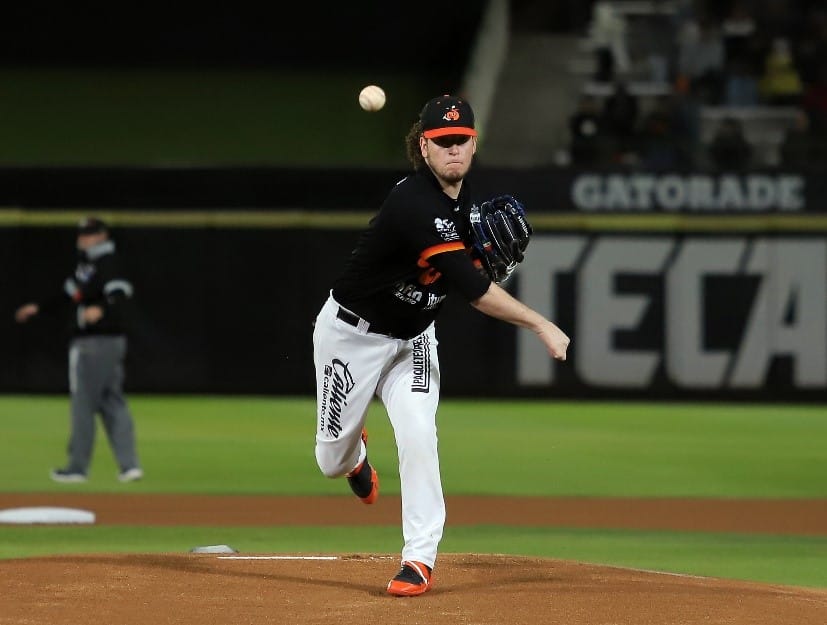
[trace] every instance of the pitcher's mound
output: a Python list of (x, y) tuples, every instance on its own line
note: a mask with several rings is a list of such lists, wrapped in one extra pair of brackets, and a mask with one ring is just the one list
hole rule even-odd
[(4, 625), (39, 623), (74, 625), (84, 622), (144, 625), (151, 622), (206, 625), (231, 624), (311, 624), (364, 625), (368, 624), (487, 625), (546, 625), (554, 622), (567, 625), (730, 624), (827, 623), (827, 591), (775, 585), (657, 573), (547, 559), (495, 555), (441, 554), (434, 572), (434, 589), (416, 598), (395, 598), (384, 593), (388, 581), (399, 569), (398, 554), (340, 555), (239, 554), (234, 556), (209, 554), (175, 554), (125, 555), (103, 554), (0, 561), (0, 587), (8, 589), (1, 619)]

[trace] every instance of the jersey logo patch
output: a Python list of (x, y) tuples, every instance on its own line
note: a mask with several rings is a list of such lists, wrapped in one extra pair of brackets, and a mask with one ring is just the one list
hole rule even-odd
[(449, 219), (445, 219), (437, 217), (434, 221), (434, 225), (437, 232), (439, 234), (443, 241), (451, 241), (460, 240), (456, 227), (453, 221)]
[(348, 402), (348, 397), (355, 385), (355, 381), (349, 369), (349, 364), (337, 359), (333, 359), (330, 364), (324, 365), (324, 374), (322, 384), (322, 399), (321, 404), (319, 430), (324, 431), (332, 438), (337, 439), (342, 431), (342, 420), (341, 415)]
[(430, 347), (430, 341), (427, 334), (422, 334), (412, 339), (412, 377), (411, 392), (429, 393), (430, 388), (430, 376), (431, 370)]
[(96, 268), (94, 264), (90, 263), (79, 263), (76, 268), (75, 275), (77, 282), (84, 284), (88, 283), (92, 279), (96, 272)]

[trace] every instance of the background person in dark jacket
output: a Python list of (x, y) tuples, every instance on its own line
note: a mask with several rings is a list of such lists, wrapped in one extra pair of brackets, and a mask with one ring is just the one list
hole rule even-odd
[(752, 163), (752, 146), (746, 139), (741, 122), (737, 118), (725, 117), (721, 122), (708, 149), (712, 165), (719, 171), (740, 170), (747, 168)]
[(137, 456), (133, 418), (123, 392), (124, 364), (127, 347), (124, 309), (133, 294), (132, 285), (121, 274), (107, 225), (100, 219), (88, 217), (79, 222), (77, 237), (78, 263), (73, 273), (64, 282), (63, 293), (43, 300), (22, 305), (15, 313), (16, 321), (23, 323), (42, 312), (49, 312), (70, 306), (73, 312), (73, 329), (69, 352), (69, 382), (71, 398), (71, 429), (68, 446), (68, 465), (50, 472), (52, 479), (59, 482), (86, 482), (94, 445), (96, 428), (95, 416), (99, 413), (111, 447), (120, 469), (118, 479), (123, 482), (131, 482), (144, 477)]

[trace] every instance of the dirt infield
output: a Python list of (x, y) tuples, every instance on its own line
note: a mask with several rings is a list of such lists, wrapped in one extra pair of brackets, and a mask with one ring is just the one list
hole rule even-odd
[[(827, 499), (800, 500), (609, 498), (500, 498), (465, 496), (447, 496), (446, 501), (448, 525), (470, 525), (489, 524), (520, 526), (738, 532), (798, 535), (827, 535)], [(400, 501), (398, 496), (382, 495), (374, 506), (358, 505), (350, 496), (332, 497), (215, 496), (170, 494), (116, 495), (56, 493), (42, 494), (0, 494), (0, 509), (34, 506), (76, 507), (95, 511), (97, 524), (114, 525), (269, 526), (274, 525), (398, 525), (400, 521)]]
[[(475, 554), (443, 554), (437, 564), (434, 589), (422, 597), (403, 599), (386, 596), (383, 588), (398, 565), (398, 554), (333, 554), (301, 555), (294, 559), (272, 554), (102, 554), (0, 561), (0, 625), (73, 625), (77, 623), (237, 625), (292, 624), (383, 625), (534, 625), (556, 623), (567, 625), (815, 624), (827, 622), (827, 591), (591, 565), (561, 560)], [(669, 529), (827, 535), (827, 501), (560, 499), (497, 499), (470, 497), (448, 497), (449, 525), (494, 523), (521, 526)], [(94, 510), (98, 524), (262, 526), (266, 525), (399, 524), (399, 497), (384, 496), (375, 506), (347, 505), (346, 498), (216, 497), (167, 495), (0, 494), (0, 509), (31, 506), (65, 506)]]

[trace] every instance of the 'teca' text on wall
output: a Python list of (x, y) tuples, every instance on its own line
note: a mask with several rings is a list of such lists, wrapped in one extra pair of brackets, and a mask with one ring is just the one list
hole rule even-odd
[(645, 389), (660, 375), (676, 389), (758, 389), (770, 381), (773, 361), (784, 358), (788, 363), (786, 385), (803, 389), (827, 388), (827, 241), (822, 237), (706, 236), (670, 235), (633, 236), (595, 235), (543, 235), (534, 237), (516, 281), (517, 297), (556, 320), (568, 306), (574, 321), (570, 354), (570, 363), (554, 363), (530, 333), (520, 332), (517, 341), (517, 383), (522, 386), (554, 384), (558, 366), (574, 366), (579, 382), (592, 387)]

